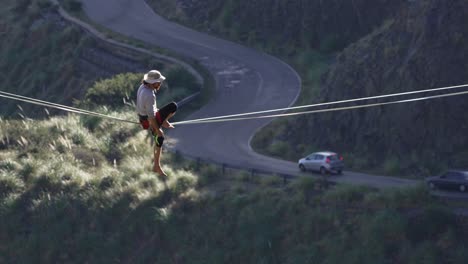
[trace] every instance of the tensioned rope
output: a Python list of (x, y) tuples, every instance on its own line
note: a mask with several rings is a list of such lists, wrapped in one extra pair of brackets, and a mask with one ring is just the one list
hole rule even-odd
[(0, 97), (21, 101), (29, 103), (43, 106), (57, 109), (62, 110), (69, 112), (88, 115), (116, 120), (118, 121), (139, 124), (138, 122), (132, 121), (127, 120), (99, 113), (86, 110), (68, 106), (49, 102), (24, 96), (14, 94), (0, 91)]
[[(336, 104), (391, 97), (414, 94), (418, 93), (439, 91), (459, 88), (468, 87), (468, 83), (463, 85), (451, 86), (445, 87), (421, 90), (383, 95), (359, 98), (338, 101), (315, 104), (268, 110), (253, 112), (236, 114), (204, 118), (177, 122), (173, 122), (174, 125), (208, 123), (234, 121), (252, 119), (279, 117), (291, 116), (316, 113), (355, 109), (379, 106), (394, 104), (428, 100), (438, 98), (460, 95), (467, 94), (467, 91), (430, 96), (401, 100), (370, 104), (351, 106), (323, 109), (308, 111), (270, 115), (254, 116), (249, 116), (251, 115), (268, 113), (282, 111), (323, 106)], [(43, 106), (75, 113), (100, 117), (128, 123), (139, 124), (138, 122), (123, 119), (99, 113), (77, 108), (44, 101), (28, 97), (0, 91), (0, 97), (16, 100)]]
[(449, 86), (445, 87), (420, 90), (390, 94), (375, 96), (343, 100), (339, 101), (328, 102), (315, 104), (306, 105), (291, 107), (276, 109), (253, 112), (236, 114), (219, 116), (213, 117), (203, 118), (190, 120), (173, 123), (175, 125), (179, 125), (189, 123), (198, 123), (199, 121), (203, 121), (228, 118), (246, 116), (260, 114), (275, 112), (291, 110), (307, 108), (337, 104), (354, 102), (366, 100), (376, 99), (406, 95), (428, 92), (432, 92), (468, 87), (468, 83), (463, 85)]
[[(211, 123), (220, 122), (235, 121), (267, 118), (280, 117), (292, 116), (319, 113), (336, 111), (356, 109), (372, 107), (403, 103), (414, 102), (446, 97), (468, 94), (468, 91), (462, 91), (464, 92), (449, 93), (438, 95), (409, 99), (394, 101), (379, 103), (359, 105), (354, 106), (340, 107), (325, 109), (316, 110), (299, 112), (270, 115), (256, 116), (248, 117), (226, 118), (222, 119), (202, 120), (198, 121), (195, 123), (188, 122), (182, 124), (192, 124)], [(176, 121), (173, 125), (178, 125)]]

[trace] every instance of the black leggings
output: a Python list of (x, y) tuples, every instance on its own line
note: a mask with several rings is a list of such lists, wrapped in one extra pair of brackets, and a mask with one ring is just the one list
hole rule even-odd
[(170, 102), (172, 103), (169, 103), (163, 107), (159, 109), (156, 115), (156, 119), (158, 123), (158, 124), (160, 127), (166, 118), (171, 114), (176, 112), (178, 108), (177, 104), (174, 102)]
[[(164, 108), (159, 109), (155, 116), (156, 121), (158, 124), (158, 126), (161, 126), (164, 121), (171, 113), (175, 113), (176, 112), (178, 107), (176, 103), (175, 102), (171, 102), (163, 107)], [(148, 116), (143, 116), (139, 115), (138, 114), (140, 123), (143, 129), (148, 129), (149, 125)]]

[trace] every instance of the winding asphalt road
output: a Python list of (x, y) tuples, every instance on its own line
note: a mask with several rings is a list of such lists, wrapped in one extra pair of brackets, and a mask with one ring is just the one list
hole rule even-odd
[[(289, 66), (276, 58), (243, 46), (192, 30), (166, 20), (158, 15), (142, 0), (81, 0), (85, 12), (90, 19), (114, 31), (181, 54), (196, 59), (212, 73), (216, 81), (216, 92), (211, 102), (192, 115), (188, 119), (208, 117), (287, 107), (293, 104), (300, 92), (301, 80), (297, 73)], [(272, 120), (263, 119), (210, 124), (188, 125), (180, 125), (170, 132), (171, 146), (186, 155), (235, 166), (275, 172), (281, 174), (300, 175), (296, 163), (270, 158), (254, 152), (249, 144), (254, 133)], [(331, 177), (333, 181), (367, 185), (380, 188), (393, 187), (412, 186), (420, 182), (403, 179), (346, 172), (343, 176)]]

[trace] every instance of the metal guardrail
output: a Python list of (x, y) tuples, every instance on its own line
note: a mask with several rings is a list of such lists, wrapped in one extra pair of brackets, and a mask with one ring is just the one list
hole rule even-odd
[(251, 178), (262, 175), (267, 176), (276, 176), (282, 181), (285, 186), (291, 180), (299, 178), (299, 175), (294, 175), (283, 173), (254, 168), (247, 168), (242, 166), (226, 163), (222, 163), (209, 159), (202, 159), (202, 158), (184, 154), (177, 150), (167, 148), (166, 150), (176, 155), (195, 162), (196, 166), (200, 167), (205, 164), (206, 165), (214, 165), (218, 167), (221, 174), (224, 176), (228, 174), (230, 170), (236, 170), (240, 172), (248, 173)]

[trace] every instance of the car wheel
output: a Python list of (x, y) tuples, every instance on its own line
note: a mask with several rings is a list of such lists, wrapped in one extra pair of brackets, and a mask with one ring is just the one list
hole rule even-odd
[(299, 167), (302, 172), (305, 172), (306, 170), (305, 166), (302, 164), (300, 164)]
[(429, 185), (430, 189), (435, 190), (436, 189), (436, 185), (434, 183), (430, 182)]
[(466, 186), (464, 185), (460, 185), (459, 189), (461, 192), (465, 192), (466, 190)]
[(325, 168), (323, 167), (320, 168), (320, 173), (321, 175), (325, 175), (327, 172)]

